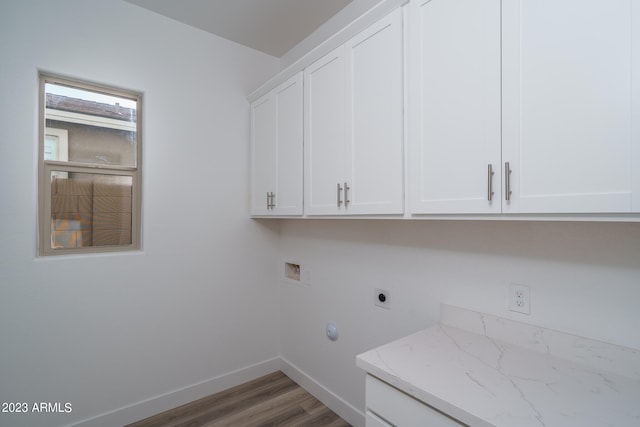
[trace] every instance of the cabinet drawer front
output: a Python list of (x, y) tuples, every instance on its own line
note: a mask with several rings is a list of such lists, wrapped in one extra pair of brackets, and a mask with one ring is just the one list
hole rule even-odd
[[(409, 426), (450, 427), (459, 427), (464, 425), (431, 407), (400, 391), (370, 375), (366, 376), (366, 401), (367, 411), (371, 412), (391, 425), (400, 427)], [(366, 422), (369, 423), (368, 417)], [(373, 422), (371, 425), (376, 426)]]
[(365, 427), (393, 427), (373, 413), (369, 411), (367, 411), (365, 415)]

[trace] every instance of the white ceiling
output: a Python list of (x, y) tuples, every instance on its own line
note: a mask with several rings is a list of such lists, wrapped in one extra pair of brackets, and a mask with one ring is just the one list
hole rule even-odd
[(157, 13), (279, 58), (347, 5), (354, 0), (124, 0)]

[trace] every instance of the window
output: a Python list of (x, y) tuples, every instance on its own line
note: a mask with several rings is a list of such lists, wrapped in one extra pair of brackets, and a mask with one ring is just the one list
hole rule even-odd
[(39, 255), (50, 255), (134, 250), (140, 248), (141, 174), (141, 94), (90, 84), (49, 75), (40, 74), (39, 194)]

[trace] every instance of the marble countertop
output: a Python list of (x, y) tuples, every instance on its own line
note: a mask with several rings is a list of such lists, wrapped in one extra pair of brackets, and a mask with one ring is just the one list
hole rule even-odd
[(410, 395), (471, 426), (520, 427), (534, 426), (539, 427), (640, 426), (640, 351), (450, 306), (443, 306), (440, 324), (382, 346), (357, 356), (357, 366)]

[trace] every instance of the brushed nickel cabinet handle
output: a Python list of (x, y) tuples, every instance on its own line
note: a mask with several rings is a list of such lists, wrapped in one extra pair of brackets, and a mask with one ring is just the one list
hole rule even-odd
[(511, 195), (512, 193), (510, 187), (510, 175), (512, 171), (511, 171), (509, 162), (505, 162), (505, 199), (506, 201), (510, 201)]
[(350, 188), (347, 183), (346, 181), (344, 184), (344, 203), (346, 208), (350, 202), (349, 198), (348, 197), (348, 191)]
[(338, 183), (337, 186), (337, 207), (340, 208), (342, 204), (341, 195), (342, 188), (340, 185), (340, 183)]
[(275, 193), (271, 192), (267, 192), (267, 209), (273, 209), (275, 206), (274, 197), (275, 199)]
[(488, 187), (487, 199), (490, 203), (492, 201), (494, 193), (492, 187), (492, 179), (494, 174), (495, 174), (492, 169), (492, 164), (488, 164), (488, 169), (487, 176), (488, 182), (487, 189)]

